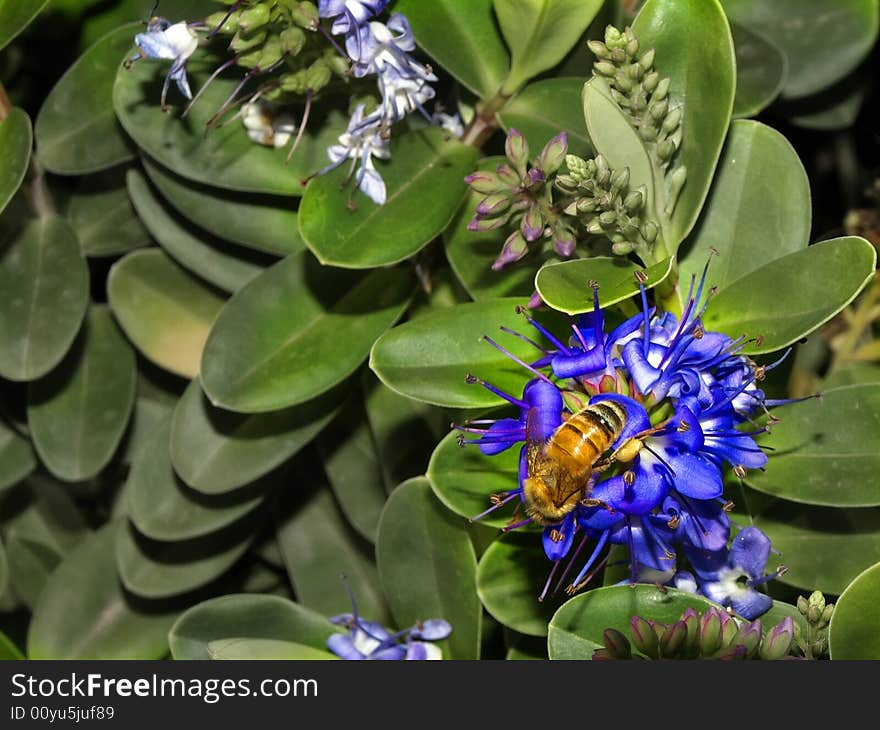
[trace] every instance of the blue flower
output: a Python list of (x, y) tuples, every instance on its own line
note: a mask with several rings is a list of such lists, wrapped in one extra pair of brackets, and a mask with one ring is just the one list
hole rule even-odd
[(352, 160), (349, 177), (354, 176), (358, 188), (375, 202), (380, 205), (384, 204), (386, 197), (386, 187), (383, 179), (373, 164), (373, 157), (380, 159), (389, 159), (390, 155), (389, 143), (383, 132), (383, 121), (380, 114), (376, 112), (365, 117), (365, 104), (360, 104), (356, 108), (351, 118), (346, 132), (339, 136), (338, 143), (328, 148), (328, 156), (332, 163), (317, 174), (323, 174), (338, 167), (348, 159)]
[(171, 23), (164, 18), (154, 17), (149, 21), (146, 32), (135, 35), (135, 43), (140, 50), (128, 59), (127, 66), (143, 57), (159, 59), (169, 59), (173, 61), (164, 81), (161, 98), (162, 110), (166, 110), (166, 97), (170, 82), (174, 81), (182, 94), (188, 99), (192, 99), (192, 95), (186, 74), (186, 62), (198, 47), (198, 37), (186, 22)]
[(443, 659), (441, 648), (430, 642), (445, 639), (452, 631), (451, 625), (443, 619), (430, 619), (402, 631), (393, 634), (380, 624), (359, 618), (356, 613), (348, 613), (330, 618), (331, 623), (348, 628), (349, 634), (333, 634), (327, 641), (328, 649), (341, 658), (348, 660), (427, 660)]
[(319, 0), (318, 9), (320, 18), (335, 19), (331, 27), (331, 32), (336, 35), (341, 34), (347, 34), (355, 31), (372, 18), (382, 12), (391, 0)]

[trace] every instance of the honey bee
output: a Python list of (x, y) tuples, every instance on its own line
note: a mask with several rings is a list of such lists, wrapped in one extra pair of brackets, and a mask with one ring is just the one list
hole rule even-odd
[(638, 438), (630, 439), (609, 455), (609, 448), (618, 440), (626, 423), (626, 412), (621, 405), (611, 400), (594, 403), (578, 411), (560, 425), (545, 442), (529, 444), (527, 454), (528, 475), (523, 484), (526, 514), (535, 522), (543, 526), (558, 524), (580, 503), (590, 505), (589, 495), (592, 473), (608, 468), (612, 463), (633, 461), (643, 444)]

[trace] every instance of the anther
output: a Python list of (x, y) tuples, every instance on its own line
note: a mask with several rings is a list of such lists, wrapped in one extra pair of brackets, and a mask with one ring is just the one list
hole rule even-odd
[(459, 446), (460, 447), (464, 448), (466, 446), (466, 442), (464, 437), (463, 435), (459, 435), (456, 440)]
[(701, 340), (705, 334), (705, 331), (702, 325), (699, 324), (694, 327), (693, 334), (694, 339)]
[(787, 566), (783, 565), (779, 565), (776, 570), (776, 576), (778, 577), (786, 574), (789, 570)]
[(475, 376), (471, 374), (467, 374), (465, 377), (465, 383), (468, 384), (475, 384), (479, 382), (479, 379)]
[(690, 426), (687, 422), (682, 420), (677, 427), (677, 431), (681, 433), (686, 433), (690, 431)]
[(490, 495), (489, 500), (491, 504), (495, 505), (499, 505), (504, 503), (505, 497), (508, 495), (505, 493), (496, 493)]
[(733, 469), (733, 473), (741, 480), (745, 479), (746, 473), (744, 466), (740, 465), (736, 465)]
[(646, 271), (642, 270), (636, 270), (634, 273), (634, 277), (639, 284), (644, 285), (648, 280), (648, 275)]
[(636, 476), (632, 470), (627, 470), (623, 475), (623, 479), (625, 484), (630, 487), (634, 484)]
[(588, 281), (588, 287), (595, 291), (599, 289), (600, 287), (599, 282), (596, 280), (592, 279)]
[(550, 539), (556, 543), (564, 541), (564, 534), (556, 529), (552, 529), (550, 535)]
[(728, 500), (723, 506), (722, 508), (723, 512), (728, 513), (730, 513), (733, 509), (735, 505), (735, 504), (732, 500)]
[(681, 522), (679, 514), (675, 514), (670, 517), (667, 523), (667, 525), (669, 528), (674, 530), (678, 528)]
[(759, 366), (754, 368), (754, 376), (755, 380), (760, 382), (764, 380), (766, 376), (766, 366)]
[(714, 247), (710, 247), (708, 252), (710, 256), (720, 256), (720, 254), (718, 250)]
[(764, 336), (762, 335), (758, 335), (755, 340), (755, 346), (757, 347), (761, 347), (764, 341)]

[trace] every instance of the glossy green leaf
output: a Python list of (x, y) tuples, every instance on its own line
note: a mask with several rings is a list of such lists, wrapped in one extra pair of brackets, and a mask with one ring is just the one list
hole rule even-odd
[(788, 72), (787, 59), (780, 49), (766, 36), (732, 22), (730, 27), (734, 43), (736, 60), (736, 92), (733, 110), (734, 118), (755, 116), (774, 101), (781, 91)]
[(162, 195), (180, 214), (208, 232), (237, 244), (265, 252), (282, 255), (298, 252), (305, 247), (299, 232), (298, 216), (294, 201), (287, 197), (258, 195), (227, 191), (191, 181), (174, 174), (145, 155), (142, 162), (147, 175)]
[(865, 239), (851, 236), (820, 242), (800, 251), (783, 256), (730, 283), (712, 302), (704, 318), (706, 330), (723, 332), (733, 337), (739, 337), (744, 333), (751, 337), (763, 336), (761, 344), (748, 344), (744, 351), (750, 353), (764, 353), (776, 351), (812, 332), (848, 305), (872, 278), (876, 262), (876, 251)]
[(194, 378), (198, 373), (202, 350), (213, 322), (224, 303), (224, 298), (179, 267), (160, 249), (131, 252), (112, 267), (107, 282), (109, 303), (118, 322), (136, 348), (152, 362), (164, 369), (186, 378)]
[(388, 610), (382, 592), (371, 545), (352, 530), (342, 514), (323, 478), (308, 472), (298, 471), (297, 476), (297, 490), (304, 497), (290, 501), (294, 511), (278, 523), (276, 535), (294, 591), (300, 603), (328, 617), (351, 611), (351, 603), (341, 576), (343, 574), (357, 601), (359, 614), (369, 620), (387, 624)]
[(760, 267), (784, 256), (805, 249), (809, 241), (811, 221), (811, 200), (809, 180), (794, 148), (779, 132), (758, 122), (740, 120), (732, 124), (711, 191), (698, 224), (688, 241), (679, 269), (679, 284), (685, 291), (692, 275), (699, 278), (713, 247), (720, 254), (711, 260), (708, 282), (720, 290)]
[(109, 168), (134, 157), (133, 147), (117, 121), (112, 102), (112, 94), (114, 74), (124, 55), (133, 45), (133, 35), (144, 29), (142, 23), (131, 23), (111, 32), (86, 51), (61, 78), (46, 98), (36, 119), (35, 132), (38, 159), (43, 166), (52, 172), (67, 175), (78, 175)]
[(0, 290), (4, 293), (0, 305), (0, 376), (13, 380), (33, 380), (47, 373), (60, 362), (74, 341), (87, 308), (89, 295), (89, 274), (75, 235), (68, 224), (61, 218), (54, 217), (31, 221), (18, 230), (0, 233)]
[(550, 139), (563, 131), (567, 132), (569, 152), (585, 158), (594, 155), (593, 147), (587, 132), (581, 107), (579, 102), (585, 79), (576, 77), (544, 79), (528, 85), (508, 102), (499, 113), (499, 119), (505, 129), (514, 127), (524, 135), (532, 151), (537, 154)]
[(165, 418), (170, 418), (175, 404), (162, 403), (146, 397), (138, 396), (135, 403), (130, 424), (124, 439), (121, 449), (120, 458), (122, 462), (130, 465), (138, 459), (141, 452), (149, 440), (151, 434)]
[(307, 401), (326, 391), (352, 373), (366, 357), (373, 342), (401, 316), (408, 302), (412, 286), (406, 271), (399, 269), (381, 269), (365, 274), (321, 267), (307, 252), (293, 255), (269, 268), (235, 295), (221, 313), (207, 341), (202, 359), (202, 387), (214, 405), (235, 411), (250, 413), (276, 410)]
[(125, 183), (127, 168), (120, 166), (82, 179), (72, 195), (66, 211), (67, 217), (77, 236), (83, 254), (89, 257), (101, 257), (122, 254), (151, 244), (149, 233), (135, 213)]
[(21, 185), (29, 164), (32, 146), (32, 131), (30, 119), (25, 111), (17, 108), (12, 108), (4, 119), (0, 119), (0, 212), (2, 212)]
[(437, 501), (424, 477), (410, 480), (399, 486), (390, 497), (380, 520), (376, 551), (382, 583), (398, 628), (404, 628), (430, 618), (444, 618), (452, 624), (453, 631), (449, 638), (440, 644), (446, 659), (479, 659), (482, 609), (475, 593), (476, 559), (464, 521), (451, 515)]
[[(182, 177), (212, 186), (246, 192), (286, 195), (301, 195), (304, 189), (303, 179), (327, 165), (326, 150), (345, 128), (345, 120), (337, 113), (331, 113), (319, 134), (305, 133), (290, 165), (284, 163), (288, 152), (254, 143), (247, 137), (243, 124), (235, 123), (206, 130), (206, 124), (237, 86), (242, 75), (241, 70), (216, 78), (194, 106), (188, 117), (180, 119), (187, 102), (173, 87), (168, 96), (169, 113), (162, 113), (160, 106), (161, 87), (168, 69), (166, 62), (146, 60), (136, 63), (128, 72), (119, 63), (113, 90), (113, 106), (123, 127), (142, 150), (159, 163)], [(201, 87), (221, 61), (206, 55), (191, 59), (187, 66), (189, 81), (194, 91)]]
[(345, 516), (352, 527), (362, 536), (374, 544), (379, 520), (386, 498), (383, 474), (363, 405), (358, 397), (352, 397), (329, 427), (322, 431), (316, 442), (331, 487)]
[(494, 542), (485, 552), (479, 562), (477, 573), (477, 591), (482, 604), (491, 615), (503, 625), (528, 636), (547, 636), (548, 624), (555, 610), (565, 597), (564, 591), (541, 602), (538, 598), (552, 567), (544, 552), (539, 533), (511, 533)]
[(868, 618), (873, 616), (880, 601), (880, 563), (877, 563), (857, 576), (841, 595), (835, 604), (828, 635), (830, 656), (832, 660), (880, 660), (880, 637), (873, 622)]
[(193, 380), (175, 408), (171, 434), (170, 456), (176, 472), (193, 489), (208, 495), (222, 494), (243, 486), (265, 475), (289, 459), (307, 444), (332, 420), (340, 406), (342, 393), (335, 389), (313, 400), (287, 409), (264, 414), (244, 415), (212, 407), (201, 390), (198, 380)]
[(232, 568), (244, 554), (252, 541), (253, 526), (248, 524), (246, 535), (232, 534), (229, 530), (194, 541), (182, 542), (156, 542), (139, 535), (127, 520), (122, 520), (118, 526), (115, 545), (116, 563), (119, 578), (126, 589), (135, 595), (148, 599), (163, 599), (187, 593), (206, 586)]
[[(427, 476), (438, 498), (451, 510), (462, 517), (470, 519), (490, 508), (490, 495), (504, 493), (516, 488), (518, 483), (518, 471), (519, 449), (512, 448), (493, 456), (485, 456), (477, 446), (460, 446), (458, 440), (461, 433), (453, 430), (446, 435), (433, 452), (427, 471)], [(513, 511), (513, 506), (508, 510), (501, 509), (481, 520), (480, 524), (502, 527), (510, 521)]]
[(267, 595), (230, 594), (199, 603), (182, 614), (169, 631), (168, 638), (173, 658), (177, 660), (209, 659), (208, 647), (212, 642), (230, 638), (243, 639), (258, 639), (290, 641), (321, 650), (325, 649), (327, 638), (340, 631), (323, 616), (287, 599)]
[(678, 619), (686, 609), (692, 608), (702, 613), (716, 605), (700, 596), (671, 589), (660, 589), (652, 585), (623, 585), (599, 588), (588, 591), (569, 600), (554, 614), (550, 623), (548, 642), (550, 658), (554, 660), (590, 660), (594, 650), (604, 645), (603, 633), (606, 628), (616, 629), (626, 636), (630, 636), (630, 618), (636, 616), (663, 623), (671, 623)]
[(418, 46), (426, 51), (445, 70), (476, 94), (486, 99), (493, 96), (500, 88), (507, 74), (509, 60), (507, 51), (495, 23), (492, 8), (492, 0), (433, 0), (429, 3), (422, 0), (398, 0), (393, 10), (403, 14), (411, 24)]
[(118, 329), (107, 307), (98, 305), (90, 310), (78, 341), (59, 366), (48, 375), (30, 385), (28, 393), (28, 422), (35, 447), (45, 467), (57, 477), (65, 481), (83, 481), (95, 477), (110, 461), (125, 432), (135, 398), (136, 366), (134, 353)]
[(560, 62), (579, 40), (603, 5), (603, 0), (494, 0), (493, 5), (500, 27), (511, 53), (511, 68), (503, 88), (509, 93), (514, 92), (530, 79)]
[(771, 432), (760, 437), (759, 442), (773, 448), (766, 470), (749, 473), (746, 480), (749, 485), (762, 492), (797, 502), (838, 507), (857, 507), (880, 506), (880, 484), (875, 476), (880, 472), (880, 451), (876, 448), (880, 440), (880, 384), (864, 384), (839, 387), (823, 392), (821, 398), (780, 407), (772, 413), (782, 421), (772, 426)]
[(171, 421), (167, 418), (155, 429), (131, 468), (126, 485), (128, 516), (142, 535), (157, 541), (182, 541), (209, 535), (238, 521), (256, 509), (263, 501), (270, 484), (263, 482), (254, 484), (233, 494), (220, 496), (207, 496), (191, 489), (179, 479), (173, 470), (169, 453), (169, 443), (171, 436)]
[(744, 498), (739, 501), (733, 493), (737, 506), (732, 518), (741, 524), (754, 524), (769, 536), (775, 549), (782, 554), (772, 556), (767, 570), (772, 570), (777, 564), (784, 564), (788, 570), (778, 581), (807, 591), (818, 590), (831, 594), (840, 594), (858, 573), (880, 560), (880, 509), (841, 509), (807, 506), (774, 498), (746, 489)]
[(0, 492), (20, 481), (33, 471), (37, 462), (30, 442), (21, 435), (0, 417)]
[(31, 23), (48, 4), (49, 0), (0, 0), (0, 50), (4, 47)]
[(266, 266), (274, 262), (271, 258), (228, 243), (198, 229), (167, 209), (153, 191), (143, 174), (136, 170), (130, 170), (127, 175), (127, 189), (139, 217), (150, 233), (163, 249), (182, 266), (214, 286), (224, 291), (233, 293), (260, 274)]
[(760, 0), (722, 0), (723, 7), (731, 20), (749, 29), (767, 36), (787, 57), (789, 70), (783, 93), (787, 98), (803, 97), (826, 87), (845, 76), (867, 56), (877, 37), (878, 27), (878, 6), (875, 0), (836, 0), (830, 3), (825, 0), (775, 0), (771, 4)]
[(643, 48), (654, 48), (656, 52), (655, 66), (661, 75), (670, 78), (670, 109), (682, 104), (682, 142), (673, 164), (687, 167), (687, 180), (680, 194), (671, 219), (663, 227), (667, 244), (674, 247), (689, 234), (695, 223), (708, 193), (726, 135), (734, 102), (736, 72), (733, 43), (728, 22), (718, 0), (648, 0), (642, 7), (633, 25), (633, 31)]
[(648, 277), (644, 284), (648, 288), (656, 286), (667, 278), (671, 268), (671, 260), (667, 259), (645, 269), (621, 257), (596, 257), (547, 264), (538, 271), (535, 280), (536, 287), (545, 303), (555, 309), (571, 314), (575, 314), (592, 311), (594, 307), (592, 291), (589, 285), (590, 280), (599, 282), (599, 294), (600, 304), (603, 308), (628, 299), (639, 292), (639, 284), (634, 272), (644, 272)]
[(490, 380), (493, 385), (508, 393), (519, 395), (528, 378), (526, 371), (482, 339), (483, 334), (496, 337), (515, 355), (528, 358), (534, 354), (534, 349), (519, 339), (498, 335), (499, 327), (506, 326), (521, 332), (529, 329), (523, 317), (516, 312), (517, 307), (525, 304), (525, 300), (508, 298), (459, 305), (422, 316), (390, 330), (375, 343), (370, 358), (370, 367), (388, 387), (406, 396), (437, 405), (464, 408), (484, 408), (503, 403), (502, 399), (477, 384), (466, 384), (465, 377), (470, 374)]
[(874, 383), (880, 383), (880, 365), (868, 363), (854, 363), (833, 372), (823, 380), (822, 385), (823, 392), (827, 392), (830, 389), (848, 385), (854, 385)]
[(210, 642), (207, 647), (208, 656), (214, 660), (282, 660), (286, 661), (297, 660), (338, 660), (339, 658), (332, 653), (294, 642), (271, 639), (229, 638)]
[(29, 659), (161, 659), (168, 654), (168, 631), (176, 619), (177, 612), (144, 610), (123, 591), (116, 576), (114, 548), (116, 524), (111, 523), (89, 537), (66, 557), (50, 578), (36, 606), (28, 635), (27, 646)]
[(353, 211), (349, 193), (339, 190), (350, 175), (347, 165), (312, 180), (302, 200), (299, 219), (301, 235), (321, 263), (348, 268), (369, 268), (398, 262), (414, 254), (441, 232), (450, 221), (468, 189), (463, 180), (474, 168), (478, 152), (476, 148), (462, 144), (443, 130), (431, 128), (416, 131), (393, 138), (391, 146), (392, 162), (377, 164), (386, 185), (388, 196), (384, 205), (377, 205), (360, 193), (355, 194)]

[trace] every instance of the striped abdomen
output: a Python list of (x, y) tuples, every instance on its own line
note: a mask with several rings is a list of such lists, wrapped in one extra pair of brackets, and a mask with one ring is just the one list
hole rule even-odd
[(594, 465), (619, 437), (626, 421), (626, 413), (620, 405), (612, 401), (605, 401), (590, 405), (574, 414), (565, 422), (560, 425), (545, 444), (542, 450), (544, 459), (554, 462), (572, 477), (579, 480), (588, 478)]

